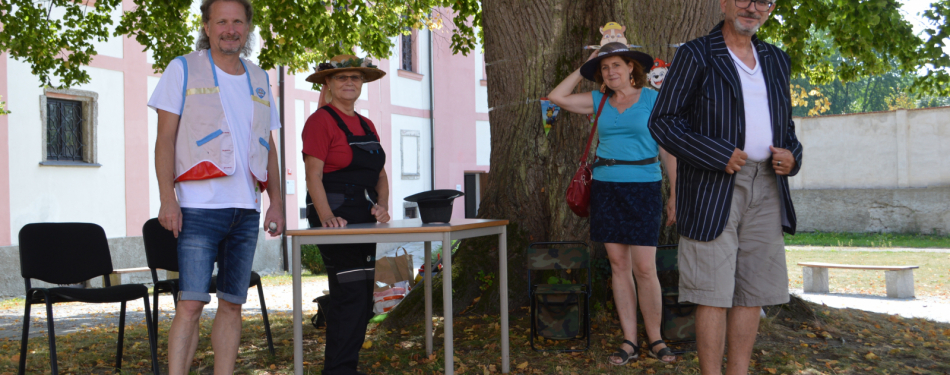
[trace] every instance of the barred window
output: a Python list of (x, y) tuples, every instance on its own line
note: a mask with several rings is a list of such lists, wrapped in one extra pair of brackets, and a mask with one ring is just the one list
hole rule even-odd
[(47, 156), (46, 160), (75, 161), (83, 161), (84, 152), (83, 123), (82, 102), (77, 101), (47, 98)]
[(407, 35), (402, 35), (401, 40), (402, 47), (401, 54), (401, 69), (407, 71), (413, 71), (413, 44), (412, 35), (411, 33)]
[(99, 167), (96, 146), (96, 140), (98, 117), (98, 94), (94, 92), (74, 89), (63, 89), (45, 88), (43, 94), (39, 97), (41, 140), (40, 165), (47, 166)]

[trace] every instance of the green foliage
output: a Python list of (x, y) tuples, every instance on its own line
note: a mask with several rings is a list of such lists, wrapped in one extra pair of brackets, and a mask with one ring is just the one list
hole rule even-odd
[[(903, 18), (898, 0), (789, 0), (778, 2), (772, 20), (765, 23), (759, 35), (781, 44), (791, 57), (794, 75), (802, 74), (818, 85), (828, 84), (837, 79), (843, 82), (851, 82), (864, 77), (883, 74), (895, 69), (904, 73), (916, 73), (920, 68), (926, 72), (914, 78), (912, 88), (915, 92), (942, 95), (950, 95), (950, 76), (945, 68), (950, 67), (950, 57), (942, 50), (948, 41), (949, 28), (946, 21), (950, 15), (950, 0), (935, 1), (923, 16), (932, 23), (922, 37), (914, 35), (911, 24)], [(824, 58), (836, 52), (840, 53), (842, 60), (837, 66)], [(824, 35), (830, 38), (830, 46), (824, 39)]]
[(484, 292), (492, 288), (494, 281), (495, 277), (494, 273), (487, 273), (487, 274), (482, 271), (477, 271), (477, 278), (479, 282), (479, 289)]
[[(895, 70), (912, 78), (909, 88), (920, 95), (950, 96), (950, 57), (943, 50), (950, 40), (950, 0), (934, 0), (922, 17), (930, 24), (920, 36), (914, 34), (910, 23), (903, 18), (899, 0), (789, 0), (779, 2), (771, 21), (764, 25), (760, 35), (782, 46), (791, 55), (794, 75), (803, 75), (819, 86), (837, 81), (848, 83)], [(100, 0), (90, 7), (77, 0), (0, 0), (0, 50), (29, 64), (43, 86), (67, 87), (89, 82), (89, 75), (82, 69), (97, 53), (91, 43), (115, 36), (131, 36), (154, 56), (158, 73), (174, 58), (194, 50), (194, 33), (200, 28), (200, 16), (191, 12), (192, 0), (134, 0), (135, 8), (124, 13), (112, 36), (108, 30), (112, 23), (110, 13), (121, 4), (121, 0)], [(264, 42), (259, 57), (260, 65), (267, 70), (283, 64), (294, 74), (309, 71), (315, 64), (341, 53), (354, 53), (355, 48), (376, 59), (388, 57), (393, 44), (389, 38), (414, 28), (439, 29), (448, 21), (455, 28), (450, 42), (454, 52), (467, 53), (473, 49), (481, 31), (481, 4), (476, 0), (393, 0), (370, 2), (359, 0), (254, 0), (256, 26)], [(840, 52), (841, 62), (836, 65), (824, 57)], [(62, 17), (51, 17), (54, 9), (64, 13)]]
[(134, 0), (135, 8), (131, 11), (124, 13), (114, 35), (127, 35), (133, 38), (147, 50), (152, 51), (155, 62), (154, 67), (156, 73), (160, 73), (175, 57), (189, 53), (194, 50), (195, 40), (191, 33), (200, 27), (200, 14), (192, 14), (190, 8), (193, 0), (168, 0), (162, 1)]
[[(0, 0), (0, 22), (3, 26), (0, 32), (0, 51), (8, 52), (14, 58), (31, 63), (32, 73), (39, 78), (42, 86), (66, 87), (90, 81), (88, 73), (82, 70), (97, 53), (92, 44), (95, 41), (105, 41), (110, 37), (109, 26), (112, 25), (111, 11), (121, 4), (121, 0), (99, 0), (94, 7), (85, 7), (80, 1), (70, 0), (49, 0), (40, 2), (31, 0)], [(53, 16), (54, 9), (64, 15), (57, 17)], [(59, 84), (54, 86), (54, 77), (58, 79)]]
[[(918, 92), (913, 89), (917, 76), (916, 72), (905, 72), (893, 67), (884, 73), (860, 77), (850, 81), (844, 81), (840, 77), (832, 75), (832, 82), (820, 84), (805, 75), (792, 78), (793, 116), (811, 116), (821, 114), (821, 115), (844, 114), (890, 110), (898, 108), (926, 108), (947, 105), (950, 98), (943, 96), (933, 96)], [(811, 105), (799, 106), (794, 103), (796, 94), (802, 91), (807, 92), (815, 91), (820, 94), (819, 100), (827, 100), (827, 108), (823, 103), (820, 107), (828, 111), (809, 111)], [(821, 55), (816, 61), (820, 61), (819, 65), (827, 65), (833, 73), (849, 62), (839, 52), (835, 51)], [(824, 43), (824, 50), (833, 51), (831, 35), (827, 32), (819, 32), (812, 35), (817, 43)], [(894, 62), (891, 66), (898, 65)], [(816, 98), (804, 98), (810, 100)]]
[(313, 274), (320, 274), (326, 272), (326, 268), (320, 251), (317, 245), (301, 245), (301, 265)]
[[(5, 108), (6, 103), (4, 101), (0, 101), (0, 115), (5, 115), (10, 113), (10, 111), (7, 111)], [(2, 99), (2, 96), (0, 96), (0, 99)]]
[[(78, 0), (53, 0), (38, 2), (31, 0), (0, 0), (0, 49), (31, 65), (33, 74), (39, 77), (42, 86), (52, 86), (56, 77), (60, 82), (59, 87), (68, 87), (89, 82), (89, 75), (81, 69), (97, 54), (91, 43), (96, 40), (103, 41), (112, 36), (131, 36), (154, 56), (156, 73), (160, 73), (174, 58), (193, 51), (195, 44), (194, 34), (201, 26), (200, 15), (191, 11), (192, 0), (134, 0), (135, 8), (124, 13), (113, 35), (108, 30), (112, 23), (110, 13), (121, 4), (121, 0), (100, 0), (88, 7)], [(258, 61), (265, 70), (284, 64), (292, 74), (308, 71), (317, 63), (339, 54), (352, 54), (357, 47), (370, 56), (377, 58), (389, 57), (392, 44), (389, 38), (412, 29), (437, 29), (442, 27), (444, 17), (450, 17), (456, 29), (452, 37), (452, 47), (454, 52), (467, 53), (475, 46), (476, 30), (480, 30), (481, 19), (478, 0), (393, 0), (370, 2), (359, 0), (254, 0), (254, 23), (264, 42)], [(55, 9), (65, 9), (65, 16), (57, 18), (50, 16)], [(451, 11), (452, 15), (444, 16), (439, 9)]]

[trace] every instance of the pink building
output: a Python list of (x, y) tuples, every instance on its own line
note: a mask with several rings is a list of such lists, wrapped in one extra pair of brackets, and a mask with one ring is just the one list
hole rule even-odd
[[(154, 149), (157, 115), (145, 105), (160, 76), (153, 73), (151, 58), (134, 39), (118, 37), (95, 45), (99, 54), (87, 68), (92, 82), (66, 90), (44, 89), (27, 64), (0, 54), (0, 95), (11, 113), (0, 117), (0, 260), (0, 296), (24, 293), (18, 267), (17, 232), (26, 224), (34, 222), (90, 222), (100, 224), (108, 235), (116, 268), (146, 266), (140, 238), (143, 223), (157, 214), (160, 206), (154, 168)], [(390, 210), (395, 220), (413, 215), (413, 208), (404, 204), (403, 197), (433, 188), (464, 190), (469, 198), (469, 216), (477, 209), (479, 187), (489, 170), (490, 136), (483, 59), (478, 48), (468, 56), (454, 55), (449, 47), (450, 34), (446, 31), (421, 31), (394, 38), (391, 58), (376, 62), (388, 74), (378, 81), (365, 85), (356, 109), (375, 123), (385, 150), (391, 191)], [(318, 93), (303, 79), (311, 72), (284, 76), (285, 98), (275, 98), (284, 111), (286, 174), (288, 229), (303, 228), (308, 224), (301, 217), (305, 194), (300, 134), (307, 117), (317, 109)], [(254, 267), (260, 271), (281, 269), (280, 242), (262, 234)], [(466, 217), (466, 200), (457, 199), (453, 218)], [(278, 93), (280, 78), (276, 69), (269, 74), (274, 93)], [(134, 6), (132, 0), (125, 0), (122, 9), (127, 10)], [(118, 10), (112, 15), (116, 22), (122, 13)], [(55, 138), (66, 133), (70, 140)]]

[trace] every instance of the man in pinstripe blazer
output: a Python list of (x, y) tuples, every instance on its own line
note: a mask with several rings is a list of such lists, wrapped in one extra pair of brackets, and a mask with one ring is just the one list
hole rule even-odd
[(720, 374), (725, 338), (729, 342), (727, 374), (746, 374), (758, 326), (760, 306), (787, 303), (789, 296), (782, 231), (795, 234), (796, 218), (788, 187), (788, 176), (795, 175), (801, 167), (802, 147), (795, 135), (790, 98), (790, 58), (783, 51), (756, 38), (755, 33), (774, 10), (775, 2), (770, 0), (720, 0), (725, 19), (707, 35), (686, 43), (677, 51), (652, 113), (649, 126), (652, 135), (660, 145), (680, 160), (677, 172), (677, 223), (679, 235), (680, 301), (697, 303), (697, 339), (702, 375)]

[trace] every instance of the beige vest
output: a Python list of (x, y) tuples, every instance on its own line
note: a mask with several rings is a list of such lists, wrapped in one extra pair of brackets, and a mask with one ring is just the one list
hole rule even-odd
[[(235, 155), (230, 127), (224, 112), (212, 58), (207, 49), (176, 58), (182, 62), (184, 69), (183, 102), (176, 142), (176, 181), (198, 180), (229, 176), (235, 172)], [(247, 165), (262, 191), (267, 187), (267, 171), (271, 120), (270, 105), (268, 94), (270, 89), (268, 75), (260, 67), (242, 59), (248, 82), (248, 93), (253, 99), (253, 116), (247, 153)]]

